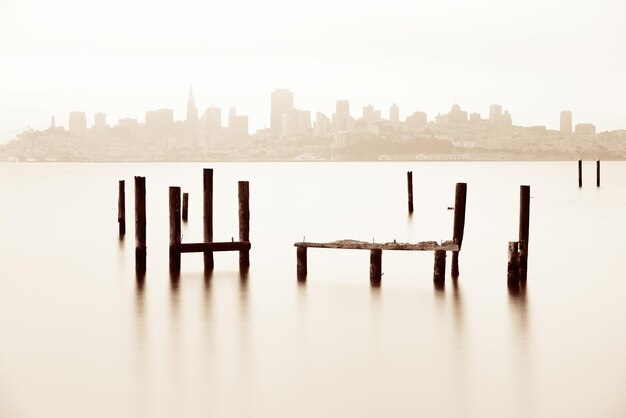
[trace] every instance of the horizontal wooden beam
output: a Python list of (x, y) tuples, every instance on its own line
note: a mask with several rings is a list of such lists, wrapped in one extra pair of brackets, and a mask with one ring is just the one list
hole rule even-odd
[(200, 252), (211, 251), (215, 252), (222, 251), (243, 251), (250, 250), (251, 246), (250, 242), (236, 241), (238, 242), (222, 242), (200, 243), (183, 243), (179, 244), (178, 248), (181, 253)]
[(438, 243), (435, 241), (427, 241), (415, 243), (400, 243), (396, 242), (380, 243), (373, 243), (364, 241), (352, 240), (340, 240), (338, 241), (324, 243), (306, 242), (297, 242), (293, 245), (297, 247), (318, 248), (345, 249), (378, 250), (422, 251), (458, 251), (460, 247), (451, 240)]

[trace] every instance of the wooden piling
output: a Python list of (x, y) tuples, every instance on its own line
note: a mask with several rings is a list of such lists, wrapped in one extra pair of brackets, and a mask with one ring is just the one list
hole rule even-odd
[(120, 179), (118, 190), (118, 216), (119, 234), (120, 238), (124, 236), (126, 231), (125, 212), (125, 181)]
[(146, 242), (146, 196), (145, 177), (136, 176), (134, 177), (135, 183), (135, 238), (136, 244), (135, 251), (136, 271), (139, 275), (145, 273), (146, 269), (146, 257), (147, 253)]
[[(243, 242), (249, 242), (249, 220), (250, 216), (249, 207), (249, 181), (239, 181), (238, 184), (239, 212), (239, 239)], [(240, 269), (246, 269), (250, 266), (249, 257), (249, 249), (239, 251), (239, 259)]]
[(519, 260), (520, 276), (521, 281), (525, 282), (527, 277), (528, 244), (529, 240), (529, 227), (530, 205), (530, 186), (526, 185), (522, 185), (520, 188), (520, 209), (519, 232), (519, 248), (520, 256)]
[(297, 277), (299, 281), (305, 281), (307, 274), (307, 247), (297, 247)]
[(514, 288), (519, 287), (520, 271), (520, 263), (519, 242), (508, 242), (508, 254), (507, 277), (508, 288)]
[(180, 273), (181, 257), (180, 247), (181, 241), (181, 216), (180, 209), (181, 191), (180, 187), (169, 187), (169, 227), (170, 231), (169, 238), (169, 265), (170, 273), (175, 274)]
[(600, 187), (600, 160), (597, 160), (596, 163), (596, 183), (597, 187)]
[(370, 282), (371, 286), (377, 287), (381, 285), (382, 271), (382, 250), (378, 249), (371, 249), (370, 252)]
[[(204, 242), (207, 243), (213, 242), (213, 169), (203, 169), (203, 226)], [(213, 270), (214, 266), (213, 251), (204, 251), (204, 268), (206, 272)]]
[(414, 209), (413, 202), (413, 188), (412, 175), (412, 171), (408, 171), (407, 174), (408, 197), (408, 210), (410, 214), (412, 214)]
[(189, 194), (187, 193), (183, 193), (182, 213), (182, 221), (187, 222), (188, 218), (188, 200)]
[(581, 188), (582, 186), (582, 160), (578, 160), (578, 187)]
[(465, 183), (457, 183), (455, 191), (454, 221), (453, 228), (453, 240), (459, 247), (459, 251), (453, 251), (452, 256), (452, 262), (451, 271), (452, 277), (459, 277), (458, 258), (460, 249), (463, 241), (465, 220), (467, 184)]
[(434, 269), (433, 280), (437, 286), (445, 282), (446, 258), (446, 251), (442, 250), (435, 251), (434, 264)]

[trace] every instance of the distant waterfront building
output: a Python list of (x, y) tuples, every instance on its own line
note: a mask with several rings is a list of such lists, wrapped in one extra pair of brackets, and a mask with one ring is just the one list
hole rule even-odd
[(203, 146), (212, 146), (221, 142), (222, 138), (222, 132), (221, 109), (213, 106), (206, 109), (203, 115), (201, 125), (201, 129), (203, 140)]
[(118, 125), (114, 128), (117, 137), (121, 138), (126, 140), (133, 141), (137, 139), (138, 131), (138, 120), (131, 118), (123, 118), (118, 120)]
[(336, 103), (336, 110), (333, 116), (332, 122), (333, 126), (336, 131), (344, 131), (348, 130), (349, 126), (350, 113), (349, 110), (349, 100), (338, 100)]
[(300, 136), (310, 132), (311, 128), (311, 115), (310, 111), (306, 111), (298, 110), (292, 107), (288, 109), (282, 114), (281, 127), (281, 138), (288, 138), (296, 135)]
[(229, 112), (228, 134), (232, 142), (241, 143), (245, 141), (248, 137), (248, 116), (240, 115), (236, 115), (236, 108), (232, 107)]
[(270, 128), (276, 136), (280, 135), (282, 131), (282, 116), (284, 112), (293, 107), (293, 93), (288, 89), (277, 89), (271, 93), (271, 105), (270, 124)]
[(481, 115), (478, 113), (471, 113), (469, 116), (470, 123), (471, 122), (476, 123), (481, 121)]
[(591, 124), (581, 123), (582, 124), (577, 124), (575, 127), (575, 134), (580, 135), (595, 135), (596, 133), (596, 129), (595, 125)]
[(406, 124), (408, 129), (413, 130), (419, 129), (427, 124), (427, 114), (423, 112), (418, 111), (413, 113), (413, 114), (406, 118)]
[(400, 121), (399, 114), (399, 107), (397, 104), (393, 103), (390, 107), (389, 114), (389, 120), (392, 126), (395, 128), (399, 125), (399, 119)]
[(316, 112), (316, 119), (313, 126), (313, 135), (317, 137), (321, 137), (326, 135), (328, 133), (330, 125), (330, 119), (324, 114), (320, 112)]
[(101, 138), (106, 136), (106, 128), (107, 130), (106, 121), (106, 114), (99, 112), (94, 115), (93, 135), (97, 138)]
[(501, 119), (502, 113), (502, 106), (497, 104), (492, 104), (489, 109), (489, 122), (493, 124), (499, 124)]
[(564, 134), (571, 134), (572, 132), (572, 112), (570, 111), (561, 111), (560, 114), (560, 132)]
[(160, 110), (146, 112), (145, 121), (145, 137), (150, 142), (158, 142), (162, 139), (172, 137), (174, 133), (174, 117), (172, 109), (158, 109)]
[(454, 104), (448, 113), (443, 115), (438, 115), (436, 119), (436, 123), (447, 125), (456, 125), (467, 122), (468, 119), (467, 112), (462, 110), (458, 104)]
[(508, 111), (504, 111), (500, 118), (500, 124), (506, 126), (512, 126), (512, 118), (509, 112)]
[(85, 135), (87, 128), (87, 121), (86, 117), (85, 112), (71, 112), (69, 118), (69, 125), (68, 123), (70, 133), (80, 137)]
[(190, 85), (189, 95), (187, 103), (187, 113), (185, 123), (185, 145), (194, 147), (198, 145), (198, 112), (193, 96), (193, 91)]

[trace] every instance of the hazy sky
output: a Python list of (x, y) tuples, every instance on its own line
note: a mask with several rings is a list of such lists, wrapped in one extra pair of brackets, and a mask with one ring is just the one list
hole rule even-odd
[(465, 110), (487, 114), (489, 103), (500, 103), (512, 113), (514, 124), (558, 126), (558, 111), (572, 109), (575, 123), (594, 122), (600, 130), (626, 128), (626, 0), (497, 0), (489, 1), (433, 0), (429, 1), (247, 0), (209, 1), (111, 0), (0, 0), (0, 142), (30, 124), (33, 128), (47, 128), (51, 114), (65, 127), (70, 110), (87, 111), (90, 126), (96, 111), (106, 112), (109, 125), (125, 115), (144, 120), (145, 111), (166, 107), (173, 108), (177, 119), (184, 118), (188, 88), (192, 82), (199, 111), (213, 104), (224, 109), (236, 105), (238, 113), (249, 114), (251, 130), (269, 125), (269, 92), (278, 87), (289, 87), (295, 94), (295, 107), (330, 114), (337, 99), (350, 99), (352, 115), (360, 117), (363, 106), (371, 103), (387, 116), (390, 103), (397, 102), (403, 118), (417, 109), (427, 112), (430, 120), (439, 112), (446, 112), (455, 101)]

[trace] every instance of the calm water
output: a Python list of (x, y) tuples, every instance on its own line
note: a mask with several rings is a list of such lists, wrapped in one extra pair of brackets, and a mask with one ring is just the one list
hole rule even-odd
[[(416, 417), (626, 417), (626, 282), (624, 249), (626, 245), (626, 163), (603, 163), (603, 187), (595, 188), (595, 165), (585, 164), (585, 187), (578, 190), (576, 163), (189, 164), (0, 164), (0, 417)], [(251, 181), (251, 268), (247, 278), (239, 277), (237, 253), (216, 253), (213, 277), (203, 277), (201, 254), (183, 254), (181, 281), (172, 284), (167, 273), (168, 220), (166, 187), (177, 184), (190, 194), (189, 222), (183, 226), (183, 242), (202, 241), (201, 191), (203, 166), (215, 168), (214, 238), (220, 240), (237, 239), (237, 180)], [(369, 287), (369, 252), (309, 249), (309, 273), (306, 285), (296, 283), (294, 242), (344, 239), (416, 241), (451, 239), (455, 182), (468, 182), (467, 219), (458, 283), (447, 280), (445, 290), (435, 291), (432, 281), (433, 253), (383, 252), (383, 286), (376, 290)], [(517, 240), (519, 187), (522, 183), (531, 185), (531, 219), (528, 287), (525, 294), (511, 295), (506, 286), (507, 241)], [(135, 281), (132, 184), (134, 174), (147, 177), (148, 269), (144, 284)], [(127, 180), (128, 235), (121, 243), (117, 235), (117, 180)], [(414, 170), (415, 214), (407, 217), (405, 172)]]

